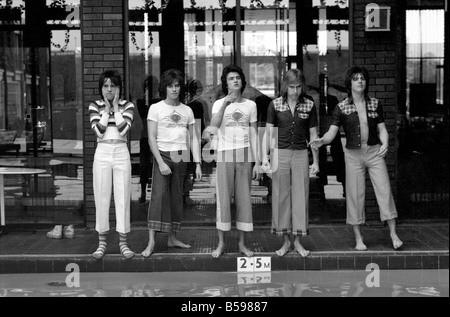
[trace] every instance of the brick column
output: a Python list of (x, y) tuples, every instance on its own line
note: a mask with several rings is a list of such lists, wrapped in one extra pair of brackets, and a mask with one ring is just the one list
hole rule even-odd
[[(405, 13), (399, 2), (392, 0), (360, 0), (354, 2), (351, 8), (351, 28), (352, 48), (352, 57), (351, 64), (367, 67), (370, 75), (370, 95), (381, 100), (385, 116), (386, 126), (390, 137), (388, 154), (386, 158), (392, 189), (396, 197), (397, 187), (396, 181), (397, 173), (397, 150), (398, 146), (396, 118), (402, 92), (403, 83), (402, 72), (405, 28), (403, 16)], [(380, 6), (391, 6), (391, 30), (384, 32), (365, 32), (365, 7), (371, 3), (375, 3)], [(368, 177), (367, 179), (366, 206), (366, 212), (368, 220), (379, 220), (379, 211), (372, 185)]]
[[(125, 47), (124, 24), (124, 5), (122, 0), (83, 0), (81, 4), (81, 17), (82, 23), (81, 30), (82, 44), (83, 90), (83, 114), (84, 128), (83, 132), (84, 152), (84, 186), (86, 226), (89, 228), (95, 228), (95, 208), (93, 192), (92, 175), (92, 169), (94, 154), (96, 146), (96, 138), (90, 127), (88, 107), (92, 101), (100, 99), (98, 91), (98, 79), (101, 73), (106, 70), (113, 69), (117, 70), (121, 75), (123, 81), (125, 78)], [(111, 213), (110, 217), (111, 221), (115, 220), (114, 208), (111, 208)], [(126, 86), (124, 81), (123, 86)]]

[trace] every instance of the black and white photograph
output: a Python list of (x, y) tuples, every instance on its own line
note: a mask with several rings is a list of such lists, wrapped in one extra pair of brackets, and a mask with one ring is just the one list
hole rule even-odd
[(296, 297), (400, 297), (449, 298), (449, 162), (450, 53), (449, 0), (0, 0), (0, 298), (149, 297), (167, 313), (223, 314), (240, 312), (279, 314)]

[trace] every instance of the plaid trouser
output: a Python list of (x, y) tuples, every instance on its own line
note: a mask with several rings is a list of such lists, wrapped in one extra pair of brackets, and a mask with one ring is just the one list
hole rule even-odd
[(151, 199), (148, 212), (148, 229), (164, 232), (176, 232), (180, 231), (183, 212), (183, 185), (185, 176), (187, 169), (187, 163), (184, 161), (177, 162), (172, 161), (170, 152), (160, 152), (164, 162), (171, 168), (172, 174), (165, 176), (161, 174), (158, 162), (154, 158), (153, 169), (152, 186)]
[(296, 150), (282, 149), (276, 151), (271, 163), (272, 166), (276, 167), (272, 177), (272, 234), (281, 235), (289, 234), (305, 236), (308, 234), (309, 214), (309, 159), (307, 150)]
[(236, 206), (236, 228), (241, 231), (249, 232), (253, 231), (253, 223), (251, 199), (252, 171), (253, 164), (249, 161), (248, 148), (243, 149), (217, 152), (219, 156), (216, 170), (217, 174), (216, 181), (217, 195), (216, 228), (222, 231), (231, 231), (231, 201), (234, 194)]

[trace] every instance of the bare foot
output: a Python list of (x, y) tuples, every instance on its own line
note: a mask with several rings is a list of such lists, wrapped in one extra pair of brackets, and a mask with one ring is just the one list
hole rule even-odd
[(222, 255), (225, 249), (225, 245), (219, 245), (216, 250), (212, 252), (212, 257), (217, 259), (218, 258)]
[(181, 241), (175, 238), (172, 238), (168, 240), (168, 247), (173, 247), (187, 249), (191, 248), (191, 246), (187, 244), (182, 243)]
[(362, 240), (357, 240), (356, 243), (355, 249), (358, 251), (365, 251), (367, 250), (367, 246), (364, 244)]
[(296, 249), (297, 252), (303, 257), (307, 257), (310, 253), (310, 251), (305, 249)]
[(147, 247), (144, 251), (141, 252), (141, 255), (146, 258), (147, 258), (153, 253), (155, 244), (153, 241), (153, 243), (149, 243)]
[(391, 236), (394, 250), (396, 250), (402, 247), (403, 246), (403, 242), (398, 238), (398, 236), (394, 235), (396, 236)]
[(252, 257), (254, 254), (254, 252), (249, 249), (245, 246), (239, 246), (239, 251), (245, 255), (247, 257)]
[(291, 244), (289, 243), (285, 243), (280, 249), (276, 251), (276, 254), (281, 257), (282, 257), (289, 252), (291, 248)]
[(299, 242), (294, 242), (294, 247), (295, 251), (303, 257), (307, 257), (310, 253), (310, 251), (305, 249)]

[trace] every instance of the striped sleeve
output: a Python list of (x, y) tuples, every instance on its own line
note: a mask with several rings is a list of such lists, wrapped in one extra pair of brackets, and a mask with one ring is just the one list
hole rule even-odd
[(126, 135), (131, 128), (131, 124), (132, 124), (134, 117), (134, 104), (130, 102), (128, 102), (124, 105), (124, 109), (122, 113), (120, 112), (114, 114), (117, 129), (118, 129), (120, 135), (122, 136)]
[(108, 126), (109, 114), (105, 112), (104, 111), (102, 115), (101, 113), (101, 108), (105, 108), (104, 107), (95, 102), (89, 105), (89, 109), (90, 119), (91, 128), (97, 136), (97, 137), (102, 138), (106, 130), (107, 124)]

